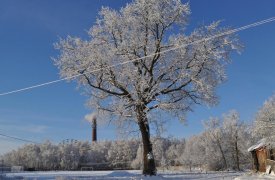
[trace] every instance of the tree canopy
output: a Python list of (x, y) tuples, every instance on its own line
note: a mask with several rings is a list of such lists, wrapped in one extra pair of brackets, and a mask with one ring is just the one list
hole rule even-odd
[[(207, 104), (212, 105), (217, 103), (217, 98), (215, 92), (216, 87), (226, 79), (225, 68), (230, 59), (230, 54), (241, 47), (235, 35), (225, 33), (229, 29), (219, 27), (219, 21), (196, 29), (189, 34), (185, 32), (190, 13), (189, 3), (183, 3), (179, 0), (136, 0), (117, 11), (107, 7), (103, 7), (96, 22), (88, 32), (90, 38), (86, 40), (70, 37), (61, 40), (56, 46), (61, 52), (60, 56), (55, 59), (56, 63), (63, 77), (74, 77), (90, 96), (90, 105), (100, 113), (107, 113), (119, 118), (123, 125), (128, 120), (135, 122), (138, 126), (142, 136), (144, 152), (144, 174), (154, 175), (156, 171), (150, 137), (150, 115), (159, 111), (167, 112), (183, 120), (186, 112), (190, 111), (193, 104)], [(223, 33), (225, 35), (216, 36)], [(199, 41), (201, 43), (193, 43)]]

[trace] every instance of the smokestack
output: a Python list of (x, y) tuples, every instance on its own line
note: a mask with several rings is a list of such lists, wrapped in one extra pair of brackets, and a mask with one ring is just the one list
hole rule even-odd
[(92, 142), (96, 142), (97, 140), (97, 127), (96, 116), (94, 116), (92, 120)]
[(86, 120), (91, 124), (92, 130), (92, 142), (96, 142), (97, 140), (97, 123), (96, 119), (97, 121), (96, 114), (94, 113), (90, 113), (92, 114), (87, 114), (85, 117)]

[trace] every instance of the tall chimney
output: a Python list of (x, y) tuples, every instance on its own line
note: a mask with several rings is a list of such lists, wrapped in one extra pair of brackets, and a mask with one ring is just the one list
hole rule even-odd
[(93, 116), (92, 121), (92, 142), (96, 142), (97, 140), (97, 127), (96, 116)]

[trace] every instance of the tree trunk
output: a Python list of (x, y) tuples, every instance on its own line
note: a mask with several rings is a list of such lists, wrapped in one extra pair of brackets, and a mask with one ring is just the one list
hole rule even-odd
[(217, 144), (219, 149), (222, 156), (222, 157), (224, 164), (224, 168), (227, 169), (228, 165), (227, 167), (227, 163), (224, 152), (223, 151), (220, 140), (217, 140)]
[(238, 142), (236, 137), (235, 142), (235, 146), (236, 158), (236, 162), (237, 170), (240, 171), (240, 166), (239, 159), (239, 155)]
[(152, 145), (150, 139), (150, 132), (149, 127), (148, 120), (145, 113), (144, 113), (143, 109), (137, 108), (137, 118), (140, 131), (142, 136), (143, 148), (143, 174), (153, 176), (151, 175), (156, 175), (156, 171), (155, 162), (152, 149)]

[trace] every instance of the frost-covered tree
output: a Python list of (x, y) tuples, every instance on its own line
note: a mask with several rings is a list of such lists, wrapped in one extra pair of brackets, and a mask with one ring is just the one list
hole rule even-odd
[(29, 167), (30, 168), (35, 168), (39, 166), (40, 165), (39, 162), (41, 159), (41, 155), (40, 153), (41, 151), (39, 146), (34, 144), (30, 144), (30, 145), (25, 146), (23, 151), (27, 152), (26, 153), (25, 158), (26, 158), (26, 162), (25, 166)]
[(108, 162), (111, 162), (111, 166), (114, 167), (124, 166), (125, 167), (129, 167), (132, 161), (136, 156), (136, 153), (138, 148), (138, 144), (133, 141), (115, 141), (117, 142), (113, 142), (111, 146), (108, 150), (108, 154), (107, 158)]
[[(244, 167), (249, 163), (249, 154), (246, 149), (250, 146), (251, 140), (251, 134), (249, 130), (249, 126), (240, 120), (239, 114), (236, 110), (232, 110), (227, 113), (223, 114), (222, 118), (215, 117), (210, 118), (209, 120), (204, 122), (205, 128), (206, 128), (204, 133), (207, 158), (210, 162), (209, 169), (224, 169), (231, 168), (237, 170), (241, 170), (241, 166)], [(215, 154), (215, 157), (212, 155)]]
[[(40, 146), (40, 151), (41, 165), (42, 166), (44, 170), (58, 169), (59, 163), (59, 156), (58, 147), (52, 144), (50, 141), (47, 141)], [(33, 158), (35, 158), (34, 156)]]
[[(229, 61), (230, 54), (234, 50), (239, 49), (238, 39), (233, 35), (225, 35), (208, 38), (215, 35), (226, 32), (228, 28), (219, 28), (219, 21), (206, 26), (199, 27), (189, 34), (185, 33), (186, 26), (190, 12), (189, 4), (184, 4), (179, 0), (136, 0), (118, 11), (106, 7), (101, 10), (95, 25), (88, 31), (90, 38), (86, 40), (70, 37), (60, 40), (55, 47), (60, 50), (61, 55), (54, 60), (60, 70), (61, 76), (75, 80), (79, 83), (90, 97), (90, 106), (100, 113), (108, 113), (120, 124), (129, 122), (135, 123), (140, 129), (143, 145), (143, 173), (149, 175), (156, 174), (155, 164), (150, 136), (150, 114), (162, 111), (167, 112), (180, 119), (184, 119), (185, 114), (191, 109), (193, 104), (207, 104), (212, 105), (216, 103), (215, 89), (225, 78), (225, 66)], [(203, 40), (198, 43), (191, 43), (198, 40)], [(181, 46), (189, 43), (193, 44)]]
[(273, 136), (275, 136), (275, 95), (273, 95), (266, 101), (265, 101), (263, 105), (257, 113), (256, 118), (254, 124), (254, 135), (256, 139), (263, 138), (267, 138)]
[(188, 167), (191, 172), (193, 166), (201, 169), (203, 165), (207, 163), (206, 160), (205, 148), (204, 146), (203, 139), (204, 137), (200, 135), (196, 136), (193, 136), (189, 138), (186, 142), (184, 150), (180, 157), (180, 161), (181, 161), (183, 165)]
[[(209, 120), (204, 122), (205, 130), (206, 128), (205, 136), (207, 139), (208, 143), (210, 146), (214, 146), (214, 150), (219, 153), (221, 157), (221, 161), (223, 162), (222, 168), (223, 168), (227, 169), (228, 165), (227, 159), (226, 156), (226, 149), (227, 151), (225, 144), (224, 135), (223, 131), (221, 127), (221, 121), (220, 119), (215, 117), (211, 117)], [(213, 151), (212, 153), (214, 153)]]
[(157, 139), (153, 139), (153, 143), (151, 144), (153, 144), (154, 152), (154, 156), (156, 163), (157, 166), (161, 166), (164, 165), (160, 162), (163, 161), (164, 161), (165, 158), (167, 160), (165, 152), (166, 152), (166, 151), (169, 147), (170, 143), (168, 139), (162, 138), (155, 138)]
[(142, 164), (143, 159), (142, 155), (143, 153), (143, 149), (141, 144), (139, 144), (139, 146), (136, 152), (136, 156), (135, 159), (134, 158), (131, 164), (131, 167), (134, 169), (141, 169), (143, 165)]
[(170, 145), (167, 149), (165, 153), (166, 154), (166, 158), (168, 162), (168, 165), (173, 166), (177, 166), (181, 164), (179, 157), (181, 156), (184, 151), (185, 147), (185, 139), (180, 139), (182, 140), (176, 139), (172, 139), (170, 143)]
[(248, 154), (247, 149), (249, 145), (250, 139), (250, 134), (248, 128), (248, 127), (245, 123), (240, 120), (240, 117), (238, 112), (234, 110), (232, 110), (228, 113), (223, 115), (223, 123), (222, 127), (226, 144), (226, 147), (228, 151), (230, 157), (229, 160), (231, 163), (231, 167), (237, 170), (241, 170), (241, 161), (243, 165), (244, 163), (245, 165), (245, 161), (247, 161), (247, 156)]

